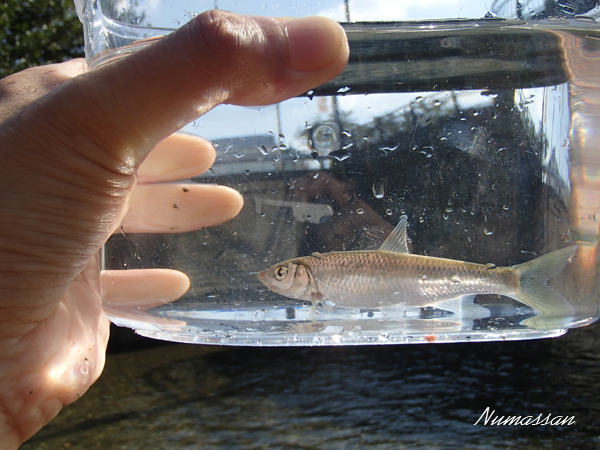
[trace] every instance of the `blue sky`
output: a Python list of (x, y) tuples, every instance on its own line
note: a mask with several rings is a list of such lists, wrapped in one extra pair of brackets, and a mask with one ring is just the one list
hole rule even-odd
[[(347, 19), (343, 0), (306, 0), (292, 1), (288, 0), (266, 1), (232, 0), (142, 0), (139, 7), (145, 10), (147, 15), (154, 17), (152, 25), (156, 27), (177, 27), (201, 12), (215, 7), (239, 13), (281, 17), (296, 17), (312, 15), (321, 15), (340, 21)], [(447, 18), (479, 18), (484, 16), (492, 6), (494, 0), (421, 0), (417, 1), (395, 0), (349, 0), (350, 21), (443, 19)], [(125, 0), (118, 0), (116, 4), (126, 4)]]

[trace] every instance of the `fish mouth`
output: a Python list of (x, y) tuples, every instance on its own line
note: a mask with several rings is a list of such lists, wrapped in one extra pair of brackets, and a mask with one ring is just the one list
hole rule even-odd
[(257, 278), (263, 283), (265, 283), (267, 278), (267, 272), (265, 269), (257, 274)]

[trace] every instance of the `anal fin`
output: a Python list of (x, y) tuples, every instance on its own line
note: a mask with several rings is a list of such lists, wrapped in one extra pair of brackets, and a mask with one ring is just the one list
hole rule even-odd
[(451, 312), (457, 317), (469, 320), (479, 319), (489, 317), (491, 313), (488, 308), (475, 304), (474, 301), (476, 294), (472, 295), (467, 295), (431, 305), (433, 307)]

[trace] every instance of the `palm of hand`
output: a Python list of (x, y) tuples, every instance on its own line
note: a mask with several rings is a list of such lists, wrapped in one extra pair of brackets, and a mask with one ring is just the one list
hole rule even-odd
[(102, 371), (109, 330), (109, 323), (101, 308), (99, 287), (99, 273), (97, 261), (93, 260), (73, 281), (57, 306), (47, 318), (38, 323), (22, 327), (23, 334), (0, 340), (0, 351), (3, 355), (0, 378), (3, 388), (0, 392), (0, 409), (8, 423), (0, 423), (0, 434), (4, 434), (7, 448), (16, 447), (56, 415), (64, 405), (71, 403), (81, 396), (98, 377)]
[[(146, 313), (148, 308), (180, 298), (189, 287), (188, 277), (177, 271), (162, 269), (117, 271), (101, 271), (98, 252), (93, 252), (106, 238), (107, 226), (92, 215), (89, 221), (74, 221), (66, 235), (87, 235), (85, 240), (93, 243), (90, 250), (74, 259), (73, 266), (85, 266), (72, 280), (60, 273), (64, 268), (57, 269), (58, 276), (49, 271), (59, 284), (50, 290), (63, 291), (57, 304), (52, 304), (52, 299), (12, 308), (14, 317), (6, 316), (11, 308), (3, 308), (4, 317), (0, 316), (0, 431), (8, 448), (16, 447), (54, 417), (64, 405), (71, 403), (85, 393), (102, 372), (109, 332), (109, 321), (105, 313), (139, 321), (169, 322)], [(106, 221), (119, 232), (157, 232), (188, 231), (220, 223), (236, 215), (242, 205), (242, 197), (236, 192), (225, 187), (175, 183), (174, 180), (190, 178), (203, 172), (214, 162), (215, 150), (208, 142), (194, 136), (172, 135), (155, 147), (138, 170), (137, 182), (128, 205), (110, 206)], [(27, 77), (43, 71), (41, 79), (46, 87), (39, 88), (40, 78), (32, 77), (37, 85), (32, 98), (6, 98), (0, 113), (0, 118), (6, 120), (23, 109), (40, 95), (77, 72), (77, 66), (55, 66), (34, 69), (17, 75)], [(177, 216), (172, 213), (173, 195), (187, 193)], [(99, 193), (107, 205), (115, 202), (109, 191)], [(69, 260), (69, 252), (61, 247), (55, 256), (59, 259)], [(32, 297), (38, 300), (35, 276), (31, 276)], [(40, 208), (49, 202), (39, 198)], [(37, 205), (29, 205), (32, 211)], [(68, 190), (68, 185), (59, 189)], [(43, 185), (38, 192), (46, 189)]]

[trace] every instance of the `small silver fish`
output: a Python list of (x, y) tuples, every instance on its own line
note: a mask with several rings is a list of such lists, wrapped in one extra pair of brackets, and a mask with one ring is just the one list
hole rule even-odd
[(494, 294), (507, 296), (533, 308), (539, 315), (522, 323), (537, 329), (555, 328), (557, 320), (561, 321), (574, 315), (574, 311), (568, 300), (546, 282), (562, 271), (577, 250), (577, 245), (557, 250), (525, 263), (508, 267), (496, 267), (491, 264), (484, 265), (448, 259), (409, 254), (406, 239), (407, 216), (402, 216), (398, 224), (379, 249), (374, 251), (355, 251), (318, 253), (281, 262), (259, 273), (259, 280), (272, 291), (290, 298), (311, 301), (314, 307), (320, 304), (327, 308), (342, 307), (376, 308), (402, 304), (408, 307), (434, 307), (455, 312), (460, 305), (461, 314), (478, 314), (483, 307), (472, 303), (477, 294)]

